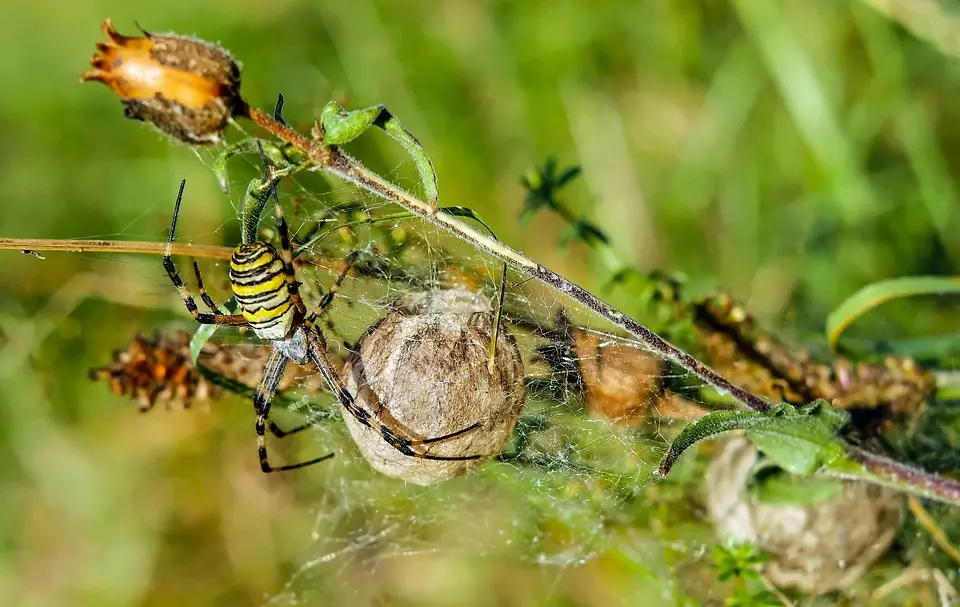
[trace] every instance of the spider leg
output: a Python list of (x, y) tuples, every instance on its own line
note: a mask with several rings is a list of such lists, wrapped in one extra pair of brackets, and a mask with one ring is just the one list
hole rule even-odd
[(211, 307), (212, 313), (203, 313), (199, 312), (196, 302), (183, 282), (171, 258), (173, 241), (175, 233), (175, 229), (186, 181), (184, 178), (180, 185), (163, 260), (163, 265), (169, 277), (178, 290), (185, 306), (197, 322), (203, 324), (244, 325), (248, 324), (245, 318), (241, 315), (227, 315), (219, 313), (213, 301), (204, 291), (198, 268), (196, 272), (204, 302)]
[(292, 434), (305, 430), (305, 429), (313, 427), (315, 424), (308, 422), (288, 430), (283, 430), (272, 421), (268, 419), (267, 422), (267, 428), (276, 438), (281, 439)]
[(219, 308), (212, 298), (207, 293), (204, 286), (198, 262), (194, 259), (193, 264), (194, 272), (198, 288), (201, 298), (214, 315), (220, 314)]
[[(256, 426), (258, 455), (262, 471), (266, 473), (289, 470), (305, 467), (332, 458), (333, 453), (300, 463), (273, 467), (268, 460), (265, 436), (267, 422), (270, 410), (270, 405), (288, 360), (287, 356), (278, 350), (274, 350), (264, 368), (263, 376), (254, 399), (254, 405), (257, 413)], [(292, 432), (282, 432), (271, 420), (270, 424), (271, 430), (276, 435), (278, 430), (281, 436)], [(302, 427), (293, 431), (299, 431)]]
[(283, 212), (277, 190), (279, 179), (275, 178), (274, 171), (263, 150), (262, 146), (258, 140), (258, 147), (265, 172), (264, 181), (271, 184), (268, 195), (273, 197), (275, 202), (275, 211), (277, 223), (277, 230), (281, 245), (279, 251), (285, 275), (288, 292), (293, 300), (294, 304), (301, 313), (305, 314), (305, 307), (299, 293), (299, 283), (296, 279), (288, 227)]
[(325, 341), (318, 329), (308, 322), (304, 332), (306, 336), (309, 354), (314, 361), (325, 382), (341, 404), (359, 423), (378, 432), (385, 441), (402, 454), (419, 459), (442, 461), (465, 461), (479, 459), (482, 455), (458, 456), (440, 456), (422, 452), (413, 448), (440, 442), (457, 437), (480, 427), (479, 422), (470, 426), (444, 436), (426, 439), (415, 439), (394, 420), (387, 419), (359, 405), (354, 398), (346, 389), (334, 370), (328, 358)]
[(344, 260), (345, 265), (334, 282), (320, 300), (317, 312), (311, 312), (309, 315), (309, 323), (314, 324), (318, 318), (324, 314), (327, 308), (332, 302), (339, 289), (351, 270), (359, 255), (359, 251), (353, 251)]

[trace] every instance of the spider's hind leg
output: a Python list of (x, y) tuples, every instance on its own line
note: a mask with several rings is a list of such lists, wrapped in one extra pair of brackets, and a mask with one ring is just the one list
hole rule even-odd
[(254, 405), (257, 413), (256, 426), (258, 455), (262, 471), (266, 473), (289, 470), (305, 467), (332, 458), (333, 453), (300, 463), (280, 466), (274, 466), (269, 463), (266, 445), (266, 431), (268, 423), (272, 433), (280, 437), (305, 429), (311, 425), (306, 424), (289, 431), (284, 431), (280, 429), (269, 419), (270, 405), (289, 357), (285, 354), (281, 348), (277, 347), (271, 355), (264, 368), (263, 376), (254, 401)]

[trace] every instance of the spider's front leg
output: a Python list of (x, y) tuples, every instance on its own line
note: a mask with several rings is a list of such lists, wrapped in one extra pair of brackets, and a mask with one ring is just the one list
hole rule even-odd
[(205, 324), (242, 326), (248, 324), (245, 318), (241, 315), (232, 315), (220, 313), (216, 305), (206, 292), (203, 283), (198, 264), (194, 261), (194, 270), (202, 300), (210, 309), (211, 313), (201, 313), (193, 297), (182, 280), (171, 257), (176, 225), (186, 182), (185, 178), (180, 184), (170, 228), (166, 249), (163, 258), (163, 265), (171, 281), (177, 289), (187, 309), (198, 323)]
[(397, 118), (382, 104), (359, 110), (347, 111), (337, 102), (331, 101), (323, 109), (319, 123), (313, 135), (325, 145), (340, 145), (353, 141), (372, 126), (379, 127), (403, 146), (417, 167), (426, 200), (436, 211), (439, 194), (436, 173), (432, 162), (417, 138), (404, 128)]

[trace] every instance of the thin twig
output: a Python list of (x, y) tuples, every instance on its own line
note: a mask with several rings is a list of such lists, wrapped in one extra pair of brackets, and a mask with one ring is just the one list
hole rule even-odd
[[(143, 242), (108, 240), (74, 240), (18, 238), (0, 238), (0, 250), (43, 251), (55, 251), (81, 253), (86, 252), (100, 252), (163, 255), (166, 242)], [(174, 243), (172, 250), (174, 254), (197, 258), (226, 260), (231, 258), (234, 248), (212, 245), (200, 245), (185, 243)]]
[(915, 517), (920, 525), (924, 528), (938, 546), (955, 562), (960, 566), (960, 552), (955, 548), (941, 528), (929, 513), (922, 505), (917, 498), (913, 496), (909, 496), (908, 501), (908, 505), (911, 512)]

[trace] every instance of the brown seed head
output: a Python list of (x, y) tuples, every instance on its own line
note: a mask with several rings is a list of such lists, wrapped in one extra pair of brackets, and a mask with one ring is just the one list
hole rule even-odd
[[(141, 411), (148, 411), (158, 404), (168, 408), (175, 406), (187, 408), (194, 404), (208, 405), (211, 400), (219, 398), (223, 391), (203, 375), (190, 357), (189, 347), (191, 336), (182, 330), (168, 334), (157, 333), (151, 341), (138, 334), (126, 349), (116, 350), (110, 365), (90, 370), (89, 375), (92, 380), (106, 381), (116, 395), (127, 395), (139, 403)], [(199, 356), (199, 363), (212, 372), (252, 389), (260, 382), (265, 364), (273, 350), (273, 345), (253, 344), (226, 344), (210, 341), (205, 344)], [(301, 387), (309, 393), (325, 390), (320, 376), (299, 365), (288, 365), (278, 386), (279, 390)]]
[(839, 356), (822, 362), (815, 361), (808, 351), (759, 328), (755, 319), (728, 295), (720, 294), (700, 301), (694, 307), (695, 323), (702, 335), (705, 353), (716, 370), (738, 385), (767, 398), (800, 403), (823, 398), (839, 409), (866, 409), (883, 408), (896, 415), (915, 413), (922, 408), (924, 401), (937, 388), (933, 377), (911, 359), (890, 357), (881, 363), (855, 362)]
[(153, 340), (149, 340), (138, 334), (127, 349), (115, 351), (111, 365), (90, 370), (90, 379), (106, 381), (116, 395), (128, 395), (139, 403), (140, 411), (148, 411), (159, 403), (169, 408), (175, 403), (187, 408), (193, 402), (206, 403), (220, 391), (199, 374), (189, 355), (189, 333), (178, 332), (171, 336), (157, 334)]
[(244, 115), (249, 110), (240, 95), (240, 66), (227, 51), (216, 45), (194, 38), (171, 34), (155, 35), (145, 32), (143, 37), (121, 36), (113, 27), (109, 18), (102, 23), (102, 30), (109, 41), (97, 43), (98, 52), (91, 60), (93, 69), (82, 75), (81, 82), (93, 80), (102, 82), (121, 97), (127, 117), (148, 122), (163, 132), (189, 144), (207, 144), (219, 142), (230, 118), (235, 115)]

